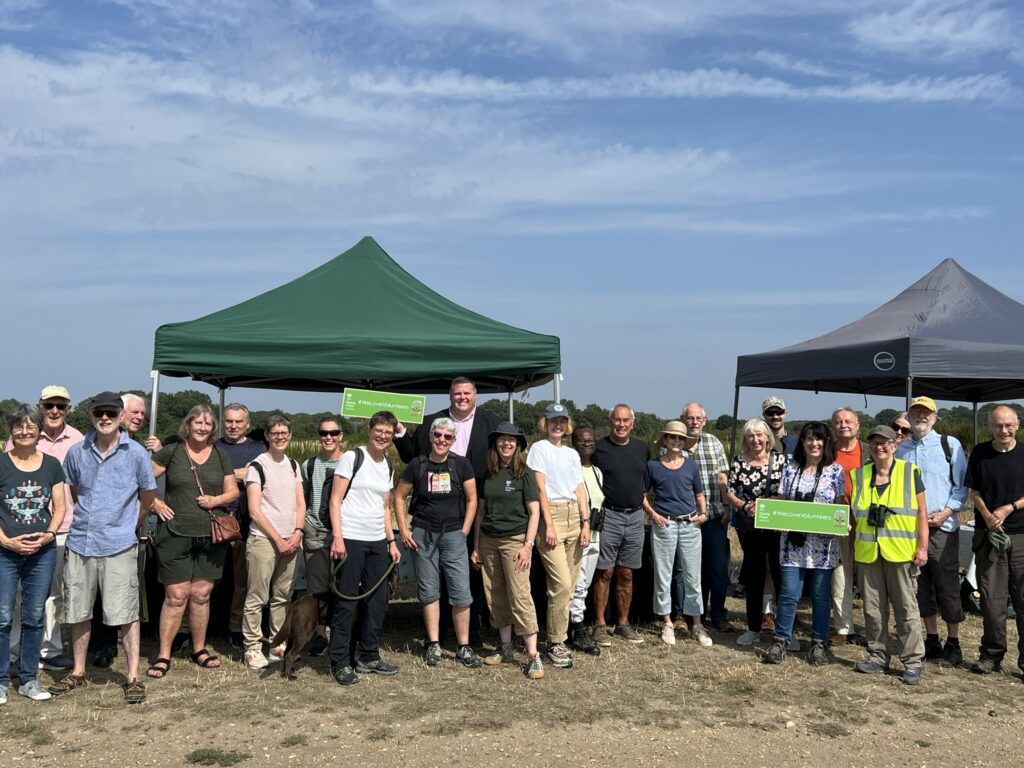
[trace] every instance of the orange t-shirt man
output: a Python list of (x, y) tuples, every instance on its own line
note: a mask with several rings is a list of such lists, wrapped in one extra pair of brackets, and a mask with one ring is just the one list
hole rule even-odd
[(845, 474), (845, 481), (846, 485), (843, 503), (849, 504), (851, 500), (851, 474), (853, 470), (860, 468), (863, 464), (863, 447), (859, 440), (854, 445), (853, 449), (849, 451), (845, 451), (836, 446), (836, 461), (843, 467)]

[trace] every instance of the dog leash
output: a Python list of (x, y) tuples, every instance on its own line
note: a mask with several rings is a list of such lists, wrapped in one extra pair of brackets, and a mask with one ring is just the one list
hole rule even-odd
[(384, 573), (378, 581), (364, 593), (353, 596), (346, 595), (341, 592), (337, 585), (337, 573), (347, 560), (347, 552), (346, 555), (333, 562), (331, 569), (331, 578), (330, 587), (332, 592), (340, 599), (348, 601), (358, 601), (368, 597), (374, 593), (388, 578), (394, 570), (397, 564), (393, 559)]

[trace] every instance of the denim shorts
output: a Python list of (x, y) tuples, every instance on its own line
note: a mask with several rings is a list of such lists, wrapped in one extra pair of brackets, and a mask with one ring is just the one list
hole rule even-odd
[(440, 569), (443, 568), (448, 590), (450, 604), (455, 607), (469, 606), (473, 602), (469, 580), (469, 556), (466, 537), (459, 529), (447, 532), (435, 532), (419, 527), (413, 527), (412, 534), (418, 549), (413, 552), (413, 560), (416, 571), (418, 599), (424, 605), (440, 601)]

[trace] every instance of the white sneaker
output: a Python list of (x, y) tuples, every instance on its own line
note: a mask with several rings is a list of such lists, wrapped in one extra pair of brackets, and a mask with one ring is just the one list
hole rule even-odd
[(663, 625), (663, 629), (661, 634), (661, 638), (664, 643), (669, 646), (676, 646), (676, 640), (674, 628), (670, 622)]
[(287, 643), (282, 643), (282, 644), (271, 649), (268, 662), (279, 662), (283, 660), (287, 649)]
[(749, 630), (746, 630), (737, 637), (736, 644), (743, 646), (749, 646), (754, 645), (760, 640), (760, 633)]
[(787, 650), (791, 652), (799, 652), (801, 649), (801, 645), (799, 641), (791, 637), (789, 641), (788, 640)]
[(51, 699), (51, 694), (39, 684), (37, 680), (32, 680), (19, 686), (18, 693), (34, 701), (44, 701)]
[(245, 667), (251, 670), (260, 670), (265, 669), (268, 665), (267, 659), (259, 648), (254, 648), (245, 652), (244, 659)]
[(705, 628), (702, 624), (694, 624), (692, 631), (692, 637), (703, 647), (711, 647), (713, 643), (712, 639)]

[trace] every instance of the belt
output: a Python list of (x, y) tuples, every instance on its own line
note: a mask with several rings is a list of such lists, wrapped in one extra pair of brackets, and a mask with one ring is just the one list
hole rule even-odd
[(666, 517), (667, 522), (681, 523), (689, 523), (693, 520), (691, 519), (697, 514), (695, 513), (689, 515), (667, 516)]
[(576, 506), (578, 502), (574, 499), (569, 499), (567, 500), (553, 500), (549, 502), (549, 506)]
[(608, 510), (614, 511), (619, 513), (623, 513), (627, 514), (636, 512), (642, 509), (642, 506), (632, 507), (620, 507), (606, 503), (602, 506)]

